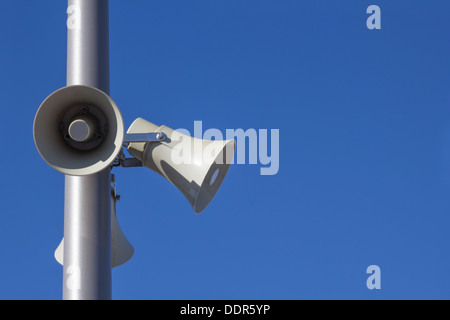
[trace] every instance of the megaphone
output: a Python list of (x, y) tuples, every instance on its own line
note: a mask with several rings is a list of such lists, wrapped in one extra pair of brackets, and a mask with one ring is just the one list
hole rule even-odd
[(166, 126), (158, 126), (138, 117), (129, 128), (126, 134), (137, 134), (158, 132), (158, 136), (165, 136), (162, 142), (130, 142), (127, 147), (130, 154), (141, 161), (144, 166), (162, 175), (180, 190), (190, 203), (196, 214), (202, 212), (214, 197), (226, 175), (234, 155), (235, 149), (235, 140), (229, 140), (204, 140), (185, 135)]
[[(111, 238), (112, 260), (112, 268), (122, 265), (132, 258), (134, 254), (134, 249), (133, 247), (125, 236), (120, 226), (116, 214), (115, 198), (112, 195), (111, 212)], [(62, 266), (64, 261), (64, 237), (54, 253), (55, 258)]]
[(39, 108), (35, 117), (33, 130), (35, 144), (42, 158), (53, 168), (67, 175), (90, 175), (103, 170), (108, 167), (119, 154), (123, 145), (124, 133), (123, 119), (118, 108), (112, 99), (105, 93), (98, 89), (83, 85), (75, 85), (59, 89), (46, 98)]

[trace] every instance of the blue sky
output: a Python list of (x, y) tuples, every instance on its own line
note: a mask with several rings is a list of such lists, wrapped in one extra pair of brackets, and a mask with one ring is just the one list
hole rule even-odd
[[(202, 120), (204, 129), (280, 129), (279, 173), (271, 176), (260, 176), (261, 164), (234, 164), (212, 204), (197, 217), (180, 192), (160, 176), (144, 168), (114, 168), (120, 196), (117, 213), (122, 228), (135, 250), (135, 256), (123, 266), (113, 269), (113, 299), (450, 299), (450, 214), (450, 45), (448, 41), (450, 2), (442, 1), (233, 0), (110, 1), (111, 95), (120, 108), (127, 128), (137, 116), (161, 125), (192, 130), (195, 120)], [(0, 299), (60, 299), (62, 295), (62, 268), (52, 256), (63, 235), (64, 176), (46, 165), (34, 146), (32, 128), (35, 112), (47, 95), (66, 84), (66, 1), (0, 0), (0, 88), (1, 98), (0, 137), (3, 148), (2, 167), (0, 241)], [(367, 6), (374, 4), (381, 8), (381, 30), (369, 30), (366, 26)], [(368, 290), (366, 268), (377, 264), (381, 270), (381, 290)]]

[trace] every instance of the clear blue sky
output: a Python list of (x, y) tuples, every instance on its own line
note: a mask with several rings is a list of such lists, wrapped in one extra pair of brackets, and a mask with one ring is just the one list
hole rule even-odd
[[(450, 83), (449, 2), (440, 0), (395, 1), (275, 0), (139, 0), (110, 2), (111, 74), (111, 95), (120, 108), (127, 128), (137, 116), (158, 124), (192, 130), (195, 119), (203, 121), (203, 128), (234, 129), (280, 129), (280, 167), (277, 175), (260, 176), (260, 164), (234, 164), (212, 204), (197, 217), (179, 191), (162, 177), (144, 168), (115, 169), (119, 193), (118, 220), (136, 252), (130, 262), (113, 270), (113, 299), (450, 299)], [(31, 1), (0, 0), (0, 88), (1, 98), (0, 136), (3, 154), (0, 160), (2, 168), (0, 238), (0, 299), (60, 299), (62, 295), (62, 268), (52, 256), (63, 235), (64, 176), (48, 166), (37, 153), (31, 131), (36, 110), (47, 95), (66, 84), (66, 1), (51, 0)], [(366, 289), (366, 267), (377, 264), (381, 269), (381, 290)], [(381, 30), (368, 30), (366, 8), (374, 3), (381, 8)]]

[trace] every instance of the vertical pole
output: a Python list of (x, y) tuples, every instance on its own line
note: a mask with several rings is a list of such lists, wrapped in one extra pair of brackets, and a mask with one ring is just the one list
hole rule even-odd
[[(88, 176), (65, 176), (64, 250), (63, 283), (63, 300), (106, 300), (111, 299), (111, 271), (112, 267), (111, 250), (111, 187), (110, 168), (99, 173)], [(108, 0), (68, 0), (68, 12), (73, 20), (70, 25), (68, 19), (67, 66), (67, 85), (83, 84), (95, 87), (109, 94), (109, 5)]]

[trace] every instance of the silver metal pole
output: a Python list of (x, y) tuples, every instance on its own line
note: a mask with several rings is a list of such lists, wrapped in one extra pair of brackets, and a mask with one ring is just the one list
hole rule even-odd
[[(65, 176), (64, 252), (63, 281), (63, 300), (106, 300), (111, 299), (111, 271), (112, 267), (111, 250), (111, 187), (110, 168), (97, 174), (88, 176)], [(109, 94), (109, 5), (108, 0), (68, 0), (68, 12), (79, 16), (71, 17), (76, 20), (69, 26), (68, 20), (67, 66), (67, 85), (83, 84), (95, 87)]]

